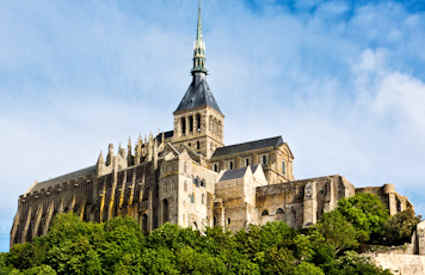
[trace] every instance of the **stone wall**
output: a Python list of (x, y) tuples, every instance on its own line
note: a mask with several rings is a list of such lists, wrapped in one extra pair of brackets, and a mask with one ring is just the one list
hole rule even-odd
[(408, 198), (399, 194), (395, 192), (395, 188), (393, 184), (384, 184), (383, 186), (375, 187), (368, 187), (356, 188), (356, 193), (369, 193), (377, 195), (383, 202), (385, 206), (387, 206), (391, 215), (395, 215), (396, 213), (400, 212), (409, 208), (413, 209), (413, 205), (409, 202)]
[(354, 186), (343, 177), (337, 175), (332, 176), (308, 179), (258, 187), (256, 193), (256, 205), (259, 215), (259, 224), (265, 224), (266, 222), (280, 220), (284, 221), (289, 225), (296, 228), (316, 223), (323, 213), (330, 211), (335, 208), (339, 199), (349, 197), (354, 195)]
[(389, 269), (393, 274), (398, 275), (416, 275), (425, 274), (425, 256), (411, 255), (389, 254), (376, 254), (374, 255), (370, 255), (372, 259), (377, 265), (382, 267), (385, 269)]

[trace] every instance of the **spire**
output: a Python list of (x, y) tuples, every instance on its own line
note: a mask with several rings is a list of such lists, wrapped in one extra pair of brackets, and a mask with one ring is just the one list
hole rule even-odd
[(197, 30), (195, 43), (194, 48), (193, 66), (192, 70), (192, 74), (195, 75), (195, 73), (202, 73), (207, 74), (207, 71), (205, 63), (206, 58), (206, 54), (205, 42), (203, 41), (202, 28), (202, 19), (201, 0), (199, 0), (198, 17)]

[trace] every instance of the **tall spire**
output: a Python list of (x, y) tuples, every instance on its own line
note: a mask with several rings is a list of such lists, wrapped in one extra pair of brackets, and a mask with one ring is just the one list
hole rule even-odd
[(197, 28), (196, 39), (194, 47), (194, 52), (193, 63), (192, 74), (198, 73), (202, 73), (207, 74), (207, 71), (205, 63), (206, 56), (205, 55), (206, 51), (205, 46), (205, 42), (203, 41), (202, 28), (202, 19), (201, 0), (199, 0), (198, 17)]

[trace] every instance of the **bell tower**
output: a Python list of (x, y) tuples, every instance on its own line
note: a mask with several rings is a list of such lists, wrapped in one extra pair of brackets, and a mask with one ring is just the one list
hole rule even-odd
[(207, 82), (206, 55), (206, 49), (202, 31), (201, 6), (199, 3), (196, 39), (194, 45), (193, 56), (192, 81), (183, 98), (174, 113), (174, 127), (173, 144), (184, 144), (190, 147), (195, 151), (209, 158), (211, 157), (217, 147), (223, 146), (223, 128), (224, 116), (219, 107), (213, 95)]

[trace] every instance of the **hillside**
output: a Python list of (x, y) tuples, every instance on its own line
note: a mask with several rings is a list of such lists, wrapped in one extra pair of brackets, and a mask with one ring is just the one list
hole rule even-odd
[(203, 232), (180, 228), (167, 223), (146, 236), (141, 232), (137, 223), (129, 218), (116, 218), (105, 223), (88, 223), (80, 221), (79, 217), (69, 214), (59, 215), (54, 221), (50, 231), (47, 235), (37, 238), (31, 243), (15, 245), (9, 253), (0, 253), (0, 274), (165, 274), (313, 274), (351, 274), (392, 274), (371, 264), (368, 259), (360, 255), (376, 244), (401, 244), (408, 240), (420, 217), (415, 217), (414, 212), (403, 212), (391, 217), (378, 198), (369, 194), (361, 194), (339, 201), (337, 209), (324, 215), (321, 221), (313, 227), (297, 230), (291, 228), (282, 222), (269, 223), (263, 226), (253, 226), (235, 233), (225, 232), (220, 228), (210, 228)]

